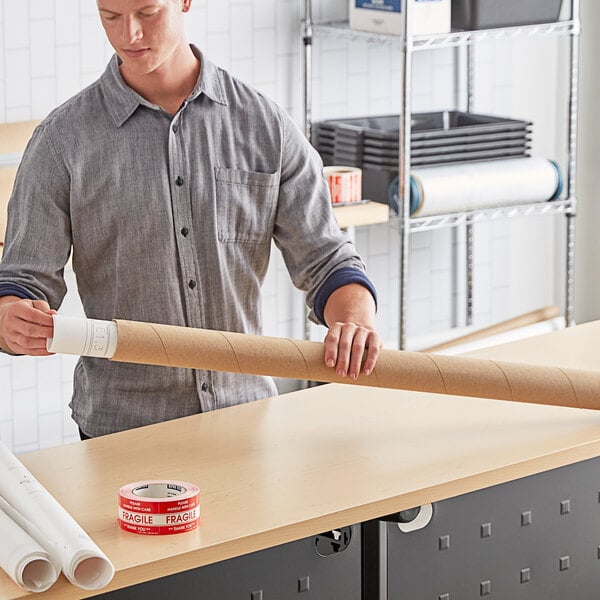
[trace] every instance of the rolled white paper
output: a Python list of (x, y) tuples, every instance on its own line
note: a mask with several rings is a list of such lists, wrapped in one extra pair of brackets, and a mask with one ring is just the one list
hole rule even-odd
[(109, 321), (57, 315), (53, 315), (54, 327), (53, 338), (49, 338), (46, 345), (49, 352), (104, 358), (111, 358), (115, 351), (117, 343), (117, 328), (115, 322)]
[(0, 510), (3, 510), (6, 515), (40, 545), (48, 554), (49, 558), (53, 563), (56, 568), (57, 572), (60, 572), (60, 558), (53, 545), (33, 523), (28, 520), (4, 499), (0, 496)]
[(11, 505), (18, 508), (19, 513), (39, 530), (42, 540), (47, 540), (43, 546), (50, 555), (59, 557), (63, 573), (72, 583), (84, 589), (91, 590), (102, 588), (110, 582), (114, 575), (114, 567), (107, 557), (80, 526), (58, 502), (33, 476), (2, 442), (0, 442), (0, 495)]
[(60, 567), (53, 562), (48, 552), (23, 529), (18, 525), (15, 518), (16, 511), (0, 498), (0, 538), (2, 542), (0, 546), (0, 566), (11, 578), (16, 584), (31, 592), (42, 592), (47, 590), (57, 579), (60, 573)]

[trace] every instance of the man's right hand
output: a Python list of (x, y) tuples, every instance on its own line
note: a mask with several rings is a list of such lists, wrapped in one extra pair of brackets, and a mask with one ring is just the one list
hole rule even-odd
[(25, 354), (35, 356), (47, 356), (51, 354), (46, 348), (46, 339), (53, 336), (53, 324), (52, 315), (57, 312), (50, 308), (47, 302), (40, 300), (21, 299), (14, 296), (0, 297), (0, 347), (5, 350), (17, 354)]

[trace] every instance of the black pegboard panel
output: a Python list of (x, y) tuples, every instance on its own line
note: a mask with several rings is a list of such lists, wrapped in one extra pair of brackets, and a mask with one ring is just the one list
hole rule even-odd
[(104, 600), (162, 600), (174, 598), (183, 600), (361, 600), (361, 535), (360, 526), (353, 526), (297, 541), (144, 583), (117, 591), (105, 593), (94, 597)]
[(436, 503), (432, 520), (425, 529), (403, 534), (394, 523), (386, 523), (387, 558), (387, 594), (388, 600), (598, 600), (600, 596), (600, 458), (586, 461)]

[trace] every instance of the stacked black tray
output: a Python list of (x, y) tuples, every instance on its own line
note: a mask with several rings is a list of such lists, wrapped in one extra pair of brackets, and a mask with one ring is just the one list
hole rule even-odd
[(464, 0), (452, 0), (451, 9), (451, 26), (453, 30), (473, 30), (489, 28), (510, 27), (555, 22), (559, 19), (560, 15), (562, 0)]
[[(483, 160), (489, 160), (530, 156), (532, 122), (456, 111), (413, 113), (411, 128), (411, 167), (425, 167)], [(313, 123), (313, 144), (320, 154), (325, 165), (344, 165), (363, 168), (363, 197), (380, 202), (390, 203), (390, 186), (398, 175), (399, 161), (399, 115), (377, 116), (330, 120)]]

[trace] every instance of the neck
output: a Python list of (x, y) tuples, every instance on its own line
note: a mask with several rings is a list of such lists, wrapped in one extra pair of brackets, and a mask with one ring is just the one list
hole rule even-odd
[(171, 114), (175, 114), (181, 105), (189, 95), (197, 82), (201, 67), (200, 61), (193, 52), (188, 44), (177, 47), (169, 58), (152, 72), (141, 74), (130, 73), (121, 65), (121, 74), (127, 85), (148, 101), (159, 106)]

